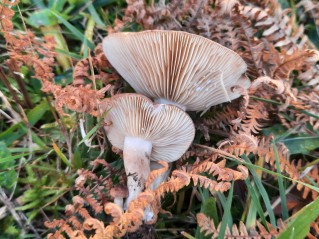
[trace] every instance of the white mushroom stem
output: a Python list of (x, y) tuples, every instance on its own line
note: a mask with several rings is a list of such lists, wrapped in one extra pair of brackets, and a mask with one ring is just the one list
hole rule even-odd
[(154, 102), (160, 104), (167, 104), (174, 105), (178, 107), (184, 111), (186, 111), (186, 107), (177, 103), (173, 101), (168, 100), (164, 98), (158, 98), (154, 99)]
[[(172, 163), (168, 163), (169, 167), (168, 170), (157, 176), (153, 181), (150, 186), (150, 190), (151, 188), (154, 192), (156, 190), (161, 183), (166, 181), (169, 175), (172, 168)], [(151, 221), (153, 219), (154, 215), (154, 214), (150, 207), (147, 207), (144, 211), (144, 221), (147, 222)], [(151, 171), (159, 169), (163, 167), (163, 166), (158, 163), (154, 161), (151, 161), (150, 165)]]
[[(157, 176), (153, 181), (150, 186), (150, 190), (151, 188), (154, 192), (156, 190), (161, 183), (166, 181), (169, 175), (172, 168), (172, 163), (168, 163), (168, 170)], [(150, 165), (151, 171), (152, 171), (159, 169), (164, 167), (155, 161), (151, 161)]]
[(138, 194), (142, 192), (144, 188), (146, 180), (147, 180), (150, 172), (150, 157), (152, 149), (152, 143), (143, 139), (136, 137), (132, 137), (126, 136), (124, 142), (124, 148), (123, 152), (124, 160), (124, 164), (127, 177), (127, 183), (129, 195), (125, 202), (124, 209), (128, 209), (127, 208), (130, 202), (138, 196)]
[(118, 205), (123, 211), (123, 198), (121, 197), (115, 197), (114, 200), (114, 204)]

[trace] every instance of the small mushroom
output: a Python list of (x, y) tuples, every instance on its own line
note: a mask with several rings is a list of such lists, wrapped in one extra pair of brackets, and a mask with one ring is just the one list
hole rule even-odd
[(110, 190), (110, 194), (113, 199), (114, 197), (114, 203), (119, 206), (119, 207), (123, 209), (123, 199), (127, 197), (128, 195), (128, 190), (126, 186), (120, 184), (118, 185), (117, 185)]
[(244, 88), (248, 88), (250, 84), (249, 79), (243, 74), (246, 72), (247, 66), (243, 59), (235, 52), (215, 42), (201, 36), (179, 31), (152, 30), (152, 31), (114, 33), (106, 37), (103, 42), (103, 49), (109, 61), (130, 85), (134, 88), (136, 92), (152, 98), (155, 102), (167, 104), (175, 104), (184, 110), (193, 111), (204, 111), (215, 105), (238, 98), (240, 94), (233, 90), (234, 86), (239, 85)]
[(169, 162), (173, 162), (182, 156), (189, 147), (194, 138), (195, 130), (194, 125), (190, 117), (183, 111), (177, 107), (171, 105), (155, 104), (145, 96), (137, 94), (118, 94), (109, 99), (104, 100), (101, 105), (102, 111), (107, 111), (105, 118), (107, 125), (107, 136), (112, 145), (123, 150), (123, 156), (125, 169), (127, 176), (127, 183), (129, 194), (124, 206), (126, 208), (131, 200), (135, 199), (140, 192), (144, 189), (145, 184), (150, 172), (150, 161), (156, 161), (161, 160)]

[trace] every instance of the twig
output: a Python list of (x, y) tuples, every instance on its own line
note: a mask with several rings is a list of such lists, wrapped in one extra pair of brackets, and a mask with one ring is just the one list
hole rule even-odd
[(5, 205), (7, 209), (13, 217), (15, 221), (16, 221), (23, 231), (23, 233), (27, 232), (29, 227), (33, 232), (34, 234), (34, 238), (39, 239), (41, 239), (40, 235), (38, 233), (31, 223), (29, 223), (26, 216), (21, 212), (18, 213), (16, 212), (14, 203), (11, 202), (0, 186), (0, 201)]

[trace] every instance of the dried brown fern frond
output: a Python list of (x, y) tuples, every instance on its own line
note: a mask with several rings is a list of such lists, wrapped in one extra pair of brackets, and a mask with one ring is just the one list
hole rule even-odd
[[(204, 160), (213, 156), (212, 152), (206, 149), (202, 148), (195, 147), (191, 146), (188, 150), (180, 159), (177, 163), (178, 167), (181, 168), (183, 164), (182, 163), (191, 157), (195, 157), (201, 159), (199, 160)], [(216, 157), (217, 159), (217, 156)]]
[(227, 106), (221, 111), (217, 111), (214, 116), (207, 118), (205, 118), (202, 123), (210, 129), (220, 129), (229, 131), (229, 126), (233, 125), (233, 122), (241, 116), (239, 111), (232, 104)]
[(257, 137), (240, 131), (241, 132), (231, 134), (229, 138), (223, 140), (218, 143), (219, 148), (220, 148), (238, 157), (239, 156), (245, 153), (248, 155), (248, 154), (257, 152), (258, 148), (259, 141)]
[[(91, 218), (91, 217), (87, 209), (84, 208), (84, 202), (85, 202), (81, 197), (77, 196), (76, 196), (72, 199), (73, 203), (74, 204), (66, 206), (66, 215), (70, 217), (69, 218), (68, 220), (56, 220), (56, 219), (51, 222), (45, 222), (45, 226), (49, 228), (54, 228), (56, 229), (55, 233), (49, 234), (48, 237), (50, 239), (71, 238), (73, 238), (77, 235), (80, 234), (84, 236), (84, 230), (82, 225), (84, 220)], [(76, 215), (78, 216), (73, 216)]]
[[(300, 132), (307, 132), (307, 126), (309, 125), (315, 130), (319, 129), (319, 121), (316, 116), (319, 112), (319, 106), (318, 108), (319, 98), (319, 90), (311, 90), (307, 89), (299, 92), (298, 93), (295, 101), (290, 102), (291, 108), (281, 110), (282, 114), (278, 114), (282, 124), (287, 128), (296, 128)], [(290, 117), (285, 117), (286, 114)], [(304, 112), (305, 109), (308, 112)]]
[[(112, 226), (104, 227), (104, 223), (103, 222), (93, 218), (88, 218), (90, 219), (86, 219), (83, 225), (83, 228), (86, 230), (90, 231), (94, 230), (95, 232), (95, 234), (94, 235), (89, 238), (91, 239), (102, 239), (100, 238), (107, 239), (112, 239), (114, 238), (113, 233), (114, 227)], [(84, 236), (83, 239), (87, 239), (88, 238)]]
[(289, 152), (286, 146), (282, 143), (277, 143), (276, 145), (270, 144), (270, 148), (269, 149), (268, 154), (264, 154), (265, 150), (261, 150), (257, 153), (259, 157), (264, 157), (265, 161), (266, 162), (276, 169), (277, 169), (276, 162), (276, 156), (274, 147), (278, 148), (277, 149), (278, 155), (278, 159), (280, 166), (280, 171), (282, 172), (286, 172), (291, 178), (295, 179), (299, 179), (300, 176), (298, 170), (292, 162), (290, 162), (289, 157)]
[(178, 191), (184, 187), (185, 186), (189, 185), (191, 181), (191, 179), (187, 172), (180, 170), (175, 170), (172, 172), (172, 176), (165, 182), (159, 185), (159, 186), (155, 191), (156, 196), (159, 198), (164, 195), (164, 193), (170, 192), (174, 193)]
[[(262, 137), (259, 140), (257, 137), (241, 132), (241, 134), (234, 134), (229, 138), (221, 142), (219, 147), (226, 152), (233, 154), (237, 157), (245, 153), (247, 156), (251, 153), (255, 154), (264, 159), (265, 163), (269, 164), (270, 167), (276, 168), (276, 154), (274, 150), (273, 137)], [(295, 166), (290, 160), (289, 151), (283, 143), (277, 143), (275, 147), (277, 147), (278, 154), (278, 158), (281, 172), (287, 173), (291, 178), (295, 179), (299, 179), (299, 174), (298, 170)]]
[(262, 34), (264, 38), (265, 38), (276, 47), (280, 47), (286, 50), (287, 54), (290, 55), (295, 51), (304, 49), (306, 45), (308, 40), (305, 34), (303, 34), (304, 27), (300, 24), (298, 28), (292, 22), (293, 17), (289, 17), (290, 9), (283, 10), (279, 7), (276, 7), (276, 9), (266, 9), (256, 6), (243, 6), (241, 10), (242, 14), (246, 16), (249, 20), (250, 19), (254, 27), (264, 31)]
[(226, 167), (226, 160), (224, 159), (217, 163), (209, 160), (205, 160), (205, 161), (193, 166), (190, 170), (188, 170), (191, 174), (208, 173), (209, 175), (216, 176), (218, 180), (226, 181), (239, 180), (243, 180), (247, 178), (248, 176), (248, 169), (245, 167), (241, 165), (238, 166), (239, 171), (234, 170)]
[[(18, 63), (18, 66), (24, 65), (33, 69), (34, 77), (38, 79), (42, 82), (42, 90), (47, 93), (53, 93), (56, 99), (56, 110), (62, 115), (64, 115), (63, 106), (65, 106), (71, 110), (83, 113), (88, 113), (98, 117), (98, 111), (97, 106), (101, 98), (104, 98), (105, 92), (111, 89), (111, 84), (105, 85), (101, 90), (92, 89), (91, 85), (84, 85), (84, 78), (92, 79), (87, 70), (94, 66), (100, 72), (95, 76), (106, 83), (110, 80), (119, 79), (113, 74), (108, 74), (103, 71), (104, 67), (110, 67), (99, 45), (96, 50), (96, 54), (91, 65), (88, 59), (79, 62), (75, 70), (75, 81), (78, 87), (70, 85), (63, 88), (59, 85), (56, 85), (53, 81), (54, 76), (53, 71), (56, 53), (54, 51), (55, 43), (52, 37), (44, 37), (44, 40), (38, 39), (31, 31), (26, 30), (25, 34), (17, 33), (12, 29), (9, 28), (10, 32), (3, 32), (7, 43), (7, 48), (9, 51), (8, 67), (12, 66), (13, 61)], [(1, 5), (2, 9), (5, 5)]]
[(61, 115), (66, 115), (63, 109), (64, 106), (73, 111), (81, 113), (86, 113), (90, 114), (94, 116), (99, 116), (99, 112), (98, 107), (100, 100), (104, 99), (104, 95), (106, 91), (110, 90), (111, 86), (112, 85), (108, 85), (103, 88), (99, 90), (92, 89), (92, 85), (90, 84), (84, 86), (80, 85), (77, 87), (70, 85), (63, 88), (60, 86), (48, 81), (43, 82), (43, 92), (52, 92), (56, 99), (55, 107)]
[[(53, 229), (56, 231), (47, 238), (51, 239), (70, 238), (76, 238), (76, 235), (80, 236), (84, 238), (85, 233), (83, 223), (88, 219), (92, 219), (98, 214), (103, 213), (104, 205), (111, 201), (109, 191), (113, 184), (109, 176), (103, 177), (97, 176), (93, 171), (82, 169), (78, 171), (78, 176), (75, 182), (75, 187), (79, 194), (79, 195), (73, 197), (72, 204), (66, 206), (66, 220), (54, 220), (51, 222), (45, 222), (46, 227)], [(95, 167), (101, 165), (107, 171), (112, 172), (113, 169), (110, 167), (108, 163), (100, 159), (98, 159), (92, 162)]]
[[(216, 191), (224, 192), (230, 189), (231, 184), (230, 182), (234, 180), (242, 180), (248, 178), (248, 169), (243, 166), (238, 166), (239, 171), (234, 170), (226, 167), (226, 162), (227, 161), (223, 160), (218, 163), (212, 162), (217, 158), (213, 156), (212, 158), (200, 163), (196, 163), (192, 166), (187, 167), (183, 167), (179, 170), (175, 170), (172, 172), (172, 176), (168, 181), (161, 184), (159, 186), (155, 191), (157, 198), (161, 198), (164, 193), (170, 192), (174, 193), (193, 182), (195, 186), (198, 185), (205, 188), (209, 189), (212, 193)], [(210, 176), (215, 176), (217, 179), (211, 179)], [(203, 173), (207, 173), (207, 176), (201, 174)]]
[(319, 217), (313, 222), (312, 222), (310, 226), (311, 226), (310, 231), (307, 236), (310, 239), (315, 239), (319, 237)]
[(261, 129), (263, 125), (260, 121), (264, 122), (269, 119), (268, 112), (266, 107), (265, 104), (259, 101), (252, 101), (248, 106), (246, 110), (245, 111), (245, 116), (247, 116), (243, 119), (241, 127), (241, 131), (246, 134), (258, 134)]
[[(297, 103), (301, 104), (296, 107), (301, 107), (314, 115), (318, 115), (319, 113), (319, 91), (313, 91), (307, 92), (309, 91), (303, 91), (298, 94), (296, 103)], [(294, 111), (295, 115), (296, 122), (294, 123), (301, 122), (306, 122), (310, 124), (313, 128), (315, 130), (319, 129), (319, 120), (316, 118), (305, 114), (299, 111)]]
[(318, 51), (314, 50), (298, 50), (294, 51), (290, 54), (287, 54), (284, 50), (280, 53), (275, 50), (273, 45), (268, 45), (267, 43), (267, 47), (265, 51), (263, 56), (264, 60), (270, 62), (267, 75), (275, 79), (281, 79), (288, 80), (291, 72), (295, 70), (296, 71), (304, 71), (312, 67), (316, 62), (319, 56)]
[(0, 4), (0, 13), (1, 17), (0, 26), (0, 32), (2, 32), (5, 36), (5, 38), (11, 39), (10, 34), (10, 33), (13, 29), (13, 24), (12, 19), (15, 13), (12, 9), (12, 7), (18, 4), (19, 4), (20, 0), (13, 1), (7, 0), (3, 0)]
[[(319, 183), (319, 172), (318, 165), (314, 165), (305, 170), (307, 172), (303, 172), (302, 177), (303, 178), (299, 179), (301, 181), (308, 184), (311, 184), (312, 182)], [(308, 187), (307, 187), (300, 183), (298, 183), (296, 188), (298, 189), (296, 190), (302, 191), (302, 198), (305, 199), (310, 195), (311, 195), (312, 200), (314, 200), (318, 197), (319, 193), (313, 190), (312, 190)], [(298, 162), (296, 166), (298, 169), (301, 168), (302, 164), (303, 164), (303, 160), (298, 160)]]
[[(285, 225), (281, 220), (277, 223), (279, 225), (277, 229), (273, 227), (270, 223), (267, 223), (267, 227), (271, 230), (269, 232), (261, 223), (257, 222), (257, 229), (247, 229), (243, 222), (240, 222), (238, 226), (234, 224), (231, 229), (227, 226), (224, 238), (231, 238), (252, 239), (250, 238), (259, 239), (269, 239), (278, 236), (280, 232), (284, 229)], [(211, 238), (213, 239), (218, 237), (220, 232), (220, 228), (221, 224), (216, 228), (214, 221), (202, 213), (198, 213), (196, 217), (197, 217), (197, 222), (200, 228), (200, 230), (205, 236), (212, 235)]]
[(249, 21), (239, 10), (241, 5), (236, 1), (218, 1), (220, 7), (212, 8), (211, 5), (207, 4), (202, 8), (201, 13), (193, 24), (189, 27), (182, 28), (182, 30), (196, 33), (219, 43), (237, 52), (245, 61), (248, 65), (247, 75), (253, 78), (255, 78), (261, 75), (260, 65), (262, 54), (259, 53), (263, 50), (261, 42), (254, 36), (257, 30), (252, 28)]
[(234, 8), (238, 8), (241, 5), (239, 0), (215, 0), (215, 4), (219, 13), (219, 14), (224, 15), (232, 15)]
[[(112, 81), (119, 80), (119, 76), (114, 70), (110, 73), (103, 71), (106, 69), (113, 69), (102, 50), (102, 45), (100, 42), (95, 49), (94, 54), (96, 56), (86, 58), (78, 61), (74, 68), (73, 75), (73, 85), (76, 86), (83, 85), (83, 86), (87, 84), (86, 81), (87, 80), (91, 81), (98, 80), (102, 82), (104, 86), (108, 85)], [(95, 74), (91, 72), (92, 69), (96, 70), (98, 74)]]
[(305, 14), (307, 14), (313, 19), (316, 26), (317, 32), (318, 35), (319, 31), (319, 5), (317, 1), (307, 0), (302, 0), (295, 6), (298, 8), (303, 8), (304, 10), (303, 12), (302, 10), (302, 15), (300, 16), (301, 20), (303, 18)]
[(34, 77), (42, 81), (43, 82), (51, 80), (54, 78), (53, 70), (55, 60), (54, 59), (55, 55), (54, 49), (55, 43), (53, 37), (44, 37), (43, 41), (35, 38), (35, 36), (30, 30), (26, 30), (25, 34), (11, 32), (10, 39), (5, 38), (7, 43), (7, 48), (9, 52), (9, 57), (17, 62), (19, 66), (24, 65), (33, 68), (34, 73)]
[[(140, 24), (143, 28), (147, 30), (156, 29), (173, 29), (178, 30), (181, 26), (179, 21), (189, 17), (191, 15), (195, 13), (190, 10), (195, 9), (200, 5), (200, 1), (191, 1), (185, 2), (177, 0), (173, 0), (166, 4), (165, 2), (161, 1), (157, 3), (150, 5), (147, 4), (146, 1), (141, 0), (137, 1), (133, 1), (129, 0), (131, 1), (127, 1), (128, 6), (125, 10), (125, 16), (123, 17), (124, 25), (121, 21), (119, 24), (123, 26), (129, 23), (134, 21)], [(119, 27), (115, 26), (116, 29), (120, 29)], [(192, 7), (189, 6), (192, 5)]]

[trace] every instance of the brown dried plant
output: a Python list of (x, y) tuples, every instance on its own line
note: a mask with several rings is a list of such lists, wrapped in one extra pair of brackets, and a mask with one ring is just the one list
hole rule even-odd
[[(92, 161), (93, 169), (91, 170), (82, 169), (78, 170), (78, 176), (75, 182), (75, 189), (79, 194), (72, 199), (73, 204), (67, 205), (65, 210), (66, 214), (66, 219), (53, 220), (52, 222), (46, 222), (45, 225), (49, 228), (56, 228), (55, 232), (48, 235), (48, 238), (76, 238), (80, 236), (85, 239), (85, 231), (87, 227), (83, 227), (83, 223), (88, 219), (94, 219), (96, 215), (100, 215), (104, 211), (104, 206), (111, 201), (109, 192), (113, 184), (112, 180), (110, 176), (114, 171), (105, 160), (97, 159)], [(101, 165), (105, 172), (109, 172), (107, 176), (97, 176), (94, 170)]]
[[(161, 183), (157, 189), (153, 191), (147, 186), (160, 174), (168, 170), (168, 164), (165, 162), (160, 162), (164, 167), (160, 169), (152, 171), (146, 184), (146, 190), (130, 203), (127, 210), (125, 212), (115, 204), (110, 202), (109, 193), (112, 183), (110, 177), (98, 177), (93, 171), (83, 170), (78, 171), (79, 176), (76, 180), (76, 189), (80, 195), (73, 197), (73, 204), (66, 206), (66, 219), (54, 220), (45, 224), (48, 228), (56, 229), (53, 234), (49, 234), (48, 238), (52, 239), (65, 238), (86, 238), (86, 231), (95, 230), (94, 238), (110, 238), (123, 236), (127, 233), (134, 232), (143, 224), (144, 216), (144, 211), (148, 206), (152, 209), (154, 216), (152, 220), (148, 222), (150, 224), (155, 223), (159, 212), (166, 213), (161, 208), (161, 198), (168, 192), (175, 193), (192, 182), (196, 186), (197, 184), (202, 187), (207, 188), (213, 193), (217, 191), (223, 192), (229, 189), (233, 180), (241, 180), (247, 178), (248, 172), (246, 168), (242, 166), (238, 166), (239, 172), (225, 167), (225, 159), (218, 163), (214, 163), (211, 158), (189, 169), (183, 168), (179, 170), (174, 170), (171, 177), (165, 182)], [(110, 215), (112, 219), (107, 226), (101, 221), (94, 216), (102, 213), (104, 207), (104, 214)], [(91, 163), (97, 166), (100, 164), (107, 170), (112, 170), (108, 164), (103, 160), (96, 160)], [(216, 181), (202, 174), (203, 172), (217, 177)]]
[[(73, 85), (69, 85), (63, 88), (62, 86), (54, 83), (54, 76), (53, 69), (55, 65), (55, 59), (56, 53), (54, 52), (55, 42), (53, 38), (48, 36), (44, 36), (43, 40), (35, 37), (32, 31), (25, 29), (24, 33), (19, 32), (14, 29), (12, 23), (12, 19), (14, 12), (11, 8), (19, 3), (19, 0), (15, 1), (5, 0), (0, 6), (0, 11), (2, 18), (0, 31), (3, 35), (5, 39), (9, 57), (7, 64), (12, 71), (17, 70), (14, 68), (18, 63), (18, 67), (23, 65), (32, 68), (34, 73), (34, 77), (42, 82), (42, 91), (48, 93), (52, 93), (56, 99), (55, 106), (60, 115), (64, 115), (63, 106), (73, 111), (91, 114), (98, 117), (98, 112), (97, 107), (99, 100), (105, 97), (105, 92), (109, 90), (115, 90), (109, 83), (118, 79), (116, 73), (108, 74), (104, 70), (111, 67), (102, 51), (100, 44), (95, 49), (95, 56), (80, 60), (76, 65), (74, 69), (74, 80)], [(101, 89), (96, 89), (95, 85), (95, 81), (101, 81), (102, 85)], [(94, 76), (94, 67), (99, 72)], [(87, 79), (92, 82), (86, 83), (85, 81)]]
[[(285, 227), (285, 225), (280, 219), (278, 222), (278, 228), (276, 229), (269, 223), (267, 223), (268, 231), (261, 223), (257, 221), (257, 228), (253, 229), (248, 229), (243, 222), (240, 221), (239, 226), (234, 223), (231, 229), (227, 226), (224, 238), (233, 238), (252, 239), (250, 238), (257, 239), (265, 239), (276, 238), (279, 234)], [(212, 235), (211, 237), (212, 239), (217, 238), (220, 232), (220, 228), (221, 224), (216, 227), (214, 221), (202, 213), (198, 213), (196, 216), (199, 227), (201, 232), (203, 232), (205, 236)]]

